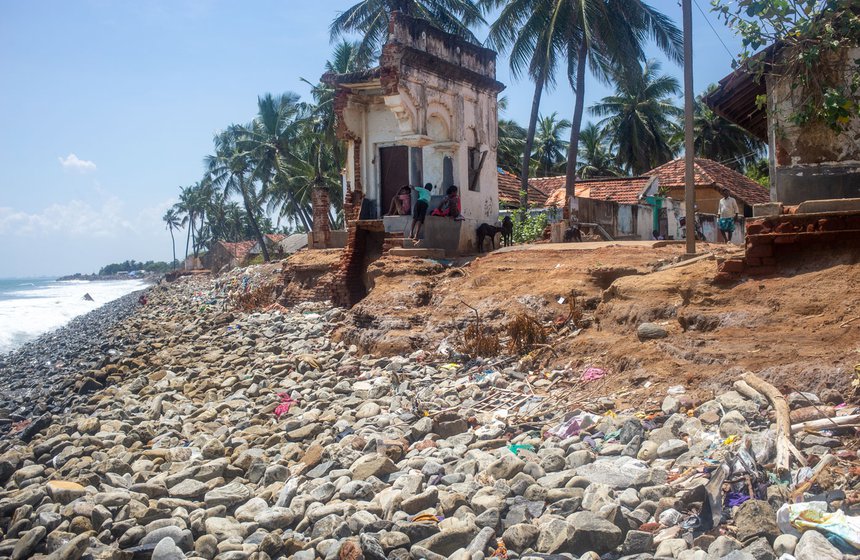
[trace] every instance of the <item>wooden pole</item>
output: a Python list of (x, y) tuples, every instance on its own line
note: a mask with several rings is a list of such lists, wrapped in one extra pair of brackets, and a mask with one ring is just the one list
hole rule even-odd
[(686, 250), (687, 256), (692, 256), (696, 253), (695, 242), (695, 193), (694, 170), (694, 116), (693, 70), (692, 27), (692, 15), (691, 0), (683, 0), (684, 65), (685, 122), (685, 184)]

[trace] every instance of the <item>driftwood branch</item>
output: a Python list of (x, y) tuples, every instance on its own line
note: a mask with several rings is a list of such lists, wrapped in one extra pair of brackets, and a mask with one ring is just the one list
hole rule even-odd
[(784, 475), (790, 473), (790, 461), (792, 452), (796, 450), (791, 440), (791, 429), (789, 405), (781, 392), (772, 385), (752, 373), (742, 375), (742, 380), (753, 389), (764, 395), (768, 400), (776, 413), (777, 436), (776, 447), (776, 467), (779, 475)]
[(847, 426), (860, 423), (860, 414), (856, 415), (852, 415), (832, 418), (827, 418), (803, 422), (791, 425), (791, 432), (794, 433), (807, 430), (817, 430), (838, 427)]

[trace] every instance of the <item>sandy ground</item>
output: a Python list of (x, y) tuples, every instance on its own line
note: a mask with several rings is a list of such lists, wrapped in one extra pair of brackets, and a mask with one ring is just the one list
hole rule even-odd
[[(730, 386), (744, 370), (756, 372), (785, 391), (800, 389), (849, 393), (855, 365), (860, 363), (860, 318), (860, 274), (860, 254), (808, 255), (784, 266), (781, 273), (772, 277), (743, 280), (727, 287), (714, 284), (718, 260), (741, 250), (732, 246), (702, 245), (702, 251), (713, 253), (715, 258), (664, 270), (660, 269), (681, 260), (684, 248), (678, 244), (655, 248), (653, 242), (616, 242), (534, 246), (501, 250), (449, 269), (433, 261), (389, 256), (372, 263), (367, 272), (374, 287), (368, 296), (351, 310), (352, 324), (335, 335), (377, 355), (407, 354), (419, 348), (435, 350), (443, 340), (462, 347), (463, 331), (475, 318), (475, 313), (506, 342), (505, 326), (518, 313), (528, 313), (550, 329), (556, 319), (569, 315), (568, 300), (574, 294), (586, 327), (579, 330), (569, 325), (550, 335), (549, 345), (530, 355), (522, 367), (565, 371), (562, 375), (576, 379), (587, 366), (601, 367), (609, 372), (599, 390), (623, 400), (617, 406), (659, 404), (670, 385), (685, 385), (691, 399), (705, 399)], [(637, 338), (637, 325), (654, 321), (668, 330), (667, 338), (642, 342)]]

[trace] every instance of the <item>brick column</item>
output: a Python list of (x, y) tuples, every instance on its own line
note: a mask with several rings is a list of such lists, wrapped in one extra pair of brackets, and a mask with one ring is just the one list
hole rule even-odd
[(328, 248), (331, 240), (331, 227), (329, 217), (330, 200), (329, 195), (329, 189), (324, 186), (313, 187), (312, 194), (313, 228), (315, 244), (318, 243), (324, 248)]

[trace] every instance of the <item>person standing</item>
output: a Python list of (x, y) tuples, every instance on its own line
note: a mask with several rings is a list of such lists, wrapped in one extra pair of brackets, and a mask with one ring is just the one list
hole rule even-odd
[(431, 198), (431, 194), (429, 188), (432, 188), (432, 184), (428, 183), (423, 187), (417, 186), (414, 188), (417, 196), (417, 200), (413, 209), (413, 216), (410, 235), (410, 239), (418, 240), (421, 230), (423, 226)]
[(719, 202), (719, 219), (718, 226), (725, 243), (730, 243), (735, 228), (735, 224), (739, 214), (739, 209), (736, 200), (732, 197), (727, 189), (722, 190), (723, 197)]

